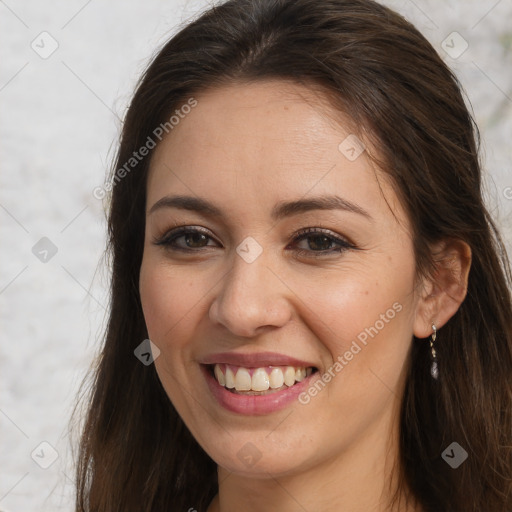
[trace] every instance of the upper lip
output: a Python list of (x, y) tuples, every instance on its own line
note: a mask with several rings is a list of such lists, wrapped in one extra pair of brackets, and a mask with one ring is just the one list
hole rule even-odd
[(248, 368), (253, 367), (276, 366), (311, 367), (316, 367), (313, 363), (297, 359), (284, 354), (268, 352), (248, 353), (225, 352), (208, 355), (200, 359), (199, 363), (208, 365), (224, 363)]

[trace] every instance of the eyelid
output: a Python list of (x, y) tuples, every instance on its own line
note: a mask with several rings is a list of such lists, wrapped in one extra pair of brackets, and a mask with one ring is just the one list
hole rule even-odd
[[(291, 244), (296, 244), (301, 241), (308, 238), (307, 234), (311, 236), (318, 235), (324, 235), (331, 239), (332, 243), (337, 244), (337, 248), (333, 248), (320, 251), (294, 248), (295, 252), (310, 257), (326, 257), (352, 249), (357, 249), (357, 246), (347, 237), (339, 234), (329, 229), (320, 227), (313, 226), (293, 231), (288, 237), (292, 239)], [(199, 253), (203, 250), (211, 246), (204, 246), (201, 248), (187, 248), (176, 246), (172, 246), (171, 242), (188, 234), (202, 234), (217, 243), (219, 243), (208, 229), (201, 226), (191, 225), (184, 225), (175, 223), (173, 228), (165, 232), (162, 236), (153, 238), (153, 243), (159, 246), (163, 246), (171, 251), (178, 251), (188, 253)]]
[(344, 243), (355, 248), (355, 244), (348, 237), (339, 234), (329, 229), (320, 227), (309, 227), (307, 228), (303, 228), (299, 230), (292, 232), (289, 237), (295, 239), (300, 236), (306, 238), (308, 237), (303, 236), (311, 233), (312, 235), (317, 234), (323, 234), (332, 238), (342, 243)]
[[(213, 235), (211, 231), (201, 226), (191, 225), (185, 225), (175, 224), (175, 227), (165, 231), (163, 235), (153, 237), (153, 243), (156, 245), (164, 245), (168, 242), (174, 239), (187, 234), (192, 233), (192, 234), (196, 233), (203, 234), (210, 238), (218, 243)], [(192, 253), (195, 250), (191, 249)]]

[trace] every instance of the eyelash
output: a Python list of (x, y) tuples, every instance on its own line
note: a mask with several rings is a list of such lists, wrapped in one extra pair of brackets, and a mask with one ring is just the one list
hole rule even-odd
[[(337, 236), (333, 235), (331, 231), (321, 228), (306, 228), (293, 233), (293, 243), (299, 242), (305, 239), (323, 235), (327, 237), (330, 241), (338, 244), (338, 248), (332, 248), (327, 250), (317, 251), (302, 249), (295, 250), (299, 255), (304, 256), (318, 258), (332, 255), (336, 253), (342, 253), (350, 249), (357, 249), (354, 245), (346, 240)], [(177, 239), (188, 234), (202, 234), (211, 239), (208, 231), (203, 228), (184, 226), (166, 233), (160, 238), (155, 239), (153, 243), (159, 246), (163, 246), (167, 249), (173, 251), (179, 251), (187, 253), (195, 253), (200, 252), (203, 248), (196, 249), (179, 247), (173, 245)]]

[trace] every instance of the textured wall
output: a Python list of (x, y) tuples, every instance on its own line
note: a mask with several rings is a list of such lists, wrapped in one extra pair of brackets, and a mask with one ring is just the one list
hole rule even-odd
[[(0, 178), (0, 225), (3, 255), (0, 273), (1, 348), (0, 459), (0, 511), (72, 511), (72, 475), (67, 424), (78, 386), (95, 353), (107, 306), (105, 269), (101, 263), (105, 237), (103, 204), (92, 195), (93, 189), (104, 182), (105, 171), (115, 149), (120, 123), (136, 79), (150, 56), (179, 24), (201, 9), (207, 2), (93, 0), (51, 1), (0, 0), (0, 99), (1, 105), (0, 144), (2, 172)], [(511, 246), (512, 235), (512, 2), (508, 0), (404, 0), (386, 2), (416, 24), (458, 74), (472, 103), (482, 134), (489, 203)]]

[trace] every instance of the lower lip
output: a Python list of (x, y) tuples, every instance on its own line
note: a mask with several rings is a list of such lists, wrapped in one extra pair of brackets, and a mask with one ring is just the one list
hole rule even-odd
[(237, 394), (227, 390), (224, 386), (221, 386), (211, 373), (207, 366), (201, 364), (201, 368), (211, 392), (219, 404), (226, 409), (232, 412), (249, 416), (269, 414), (283, 409), (298, 398), (301, 392), (305, 390), (310, 384), (311, 378), (316, 376), (316, 372), (302, 381), (295, 384), (289, 388), (264, 395), (247, 395)]

